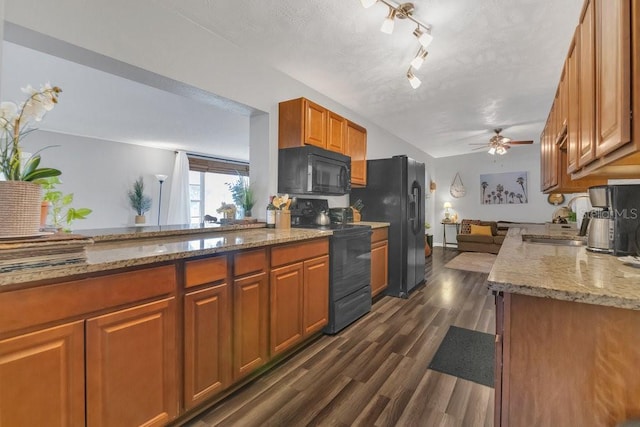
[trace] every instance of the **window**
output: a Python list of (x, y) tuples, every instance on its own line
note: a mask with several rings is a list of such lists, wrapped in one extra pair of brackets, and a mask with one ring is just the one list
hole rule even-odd
[(222, 203), (233, 203), (232, 195), (227, 184), (235, 181), (238, 175), (248, 175), (249, 168), (248, 164), (193, 156), (189, 156), (190, 169), (189, 176), (190, 210), (191, 224), (198, 224), (203, 222), (205, 215), (221, 218), (223, 214), (219, 214), (216, 210), (220, 207)]

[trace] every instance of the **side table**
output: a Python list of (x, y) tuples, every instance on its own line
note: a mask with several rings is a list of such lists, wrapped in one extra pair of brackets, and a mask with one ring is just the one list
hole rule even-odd
[[(447, 243), (446, 234), (447, 226), (451, 226), (451, 225), (455, 226), (456, 233), (456, 237), (458, 233), (459, 235), (460, 226), (460, 222), (446, 221), (440, 221), (443, 226), (443, 248), (447, 248)], [(457, 248), (457, 243), (450, 243), (451, 245), (455, 245)]]

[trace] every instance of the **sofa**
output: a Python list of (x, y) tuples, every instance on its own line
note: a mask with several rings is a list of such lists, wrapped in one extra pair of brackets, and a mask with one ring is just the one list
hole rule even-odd
[(486, 221), (478, 220), (464, 219), (461, 221), (460, 232), (457, 236), (458, 250), (460, 251), (483, 252), (496, 254), (498, 253), (507, 233), (507, 229), (499, 229), (497, 221)]

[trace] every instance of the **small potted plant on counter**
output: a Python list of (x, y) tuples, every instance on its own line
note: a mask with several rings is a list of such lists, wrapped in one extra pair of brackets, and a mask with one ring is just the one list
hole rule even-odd
[(150, 210), (152, 203), (152, 199), (144, 194), (144, 185), (143, 178), (140, 177), (135, 181), (132, 189), (128, 191), (128, 196), (130, 204), (136, 213), (135, 222), (136, 225), (144, 224), (146, 221), (145, 213)]
[(428, 231), (426, 231), (430, 229), (430, 223), (426, 222), (425, 223), (425, 257), (429, 257), (432, 253), (433, 239), (433, 235), (428, 233)]

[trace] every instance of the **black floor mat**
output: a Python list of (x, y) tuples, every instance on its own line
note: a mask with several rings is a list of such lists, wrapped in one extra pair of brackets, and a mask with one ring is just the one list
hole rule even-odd
[(494, 335), (471, 330), (451, 325), (428, 368), (447, 374), (468, 380), (494, 388), (494, 360), (495, 354)]

